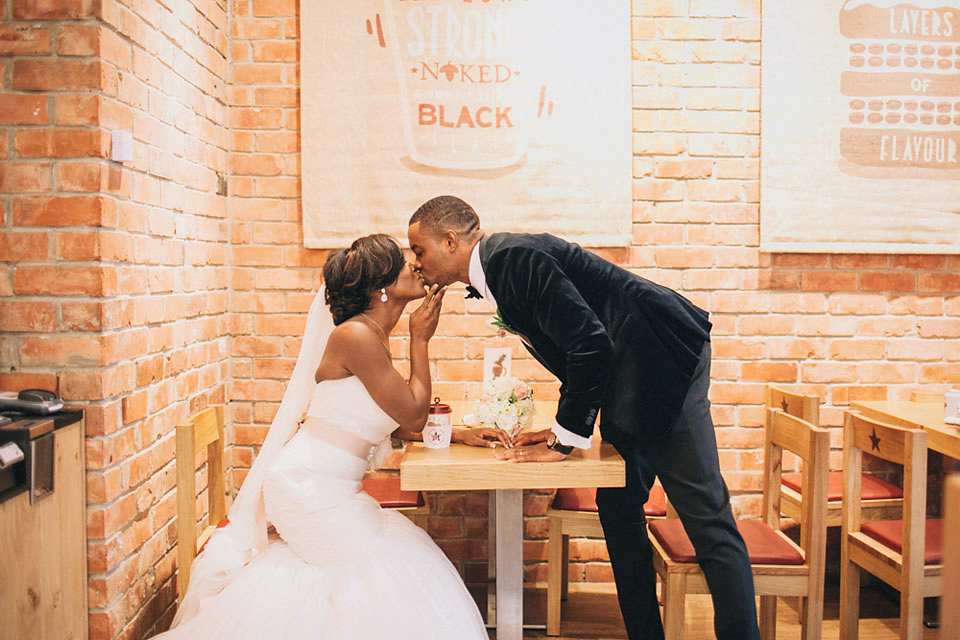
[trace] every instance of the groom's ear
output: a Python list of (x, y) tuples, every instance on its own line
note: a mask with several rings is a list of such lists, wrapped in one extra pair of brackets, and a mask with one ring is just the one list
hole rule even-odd
[(451, 253), (455, 253), (459, 245), (459, 236), (454, 230), (448, 230), (443, 233), (442, 238), (443, 246)]

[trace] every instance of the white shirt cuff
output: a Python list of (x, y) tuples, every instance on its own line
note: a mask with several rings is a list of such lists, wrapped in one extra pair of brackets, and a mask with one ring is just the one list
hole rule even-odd
[(562, 427), (559, 423), (555, 421), (552, 431), (557, 436), (557, 440), (562, 444), (568, 446), (573, 446), (582, 449), (591, 449), (591, 438), (582, 436), (572, 432)]

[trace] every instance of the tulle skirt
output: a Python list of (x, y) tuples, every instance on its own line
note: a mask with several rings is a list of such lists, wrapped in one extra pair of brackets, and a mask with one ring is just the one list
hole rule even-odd
[(252, 559), (222, 591), (204, 601), (197, 615), (160, 637), (164, 640), (487, 640), (488, 636), (476, 605), (453, 565), (427, 534), (400, 513), (383, 509), (361, 489), (362, 461), (298, 433), (265, 478), (263, 491), (268, 515), (282, 537)]

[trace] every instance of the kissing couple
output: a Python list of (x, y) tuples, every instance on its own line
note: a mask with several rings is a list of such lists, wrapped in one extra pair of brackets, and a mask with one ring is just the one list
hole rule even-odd
[[(709, 403), (710, 323), (706, 313), (672, 290), (630, 273), (586, 250), (548, 234), (484, 233), (475, 209), (455, 196), (438, 196), (421, 205), (409, 220), (408, 239), (413, 258), (407, 263), (396, 240), (380, 234), (364, 237), (330, 256), (323, 269), (324, 285), (311, 307), (297, 363), (267, 437), (230, 510), (228, 525), (217, 530), (192, 566), (189, 584), (171, 629), (159, 638), (380, 640), (384, 639), (486, 640), (488, 635), (479, 611), (456, 570), (427, 534), (399, 513), (382, 509), (360, 486), (369, 459), (392, 433), (413, 438), (425, 425), (431, 394), (429, 347), (448, 285), (460, 282), (495, 307), (536, 359), (561, 380), (560, 397), (554, 427), (511, 438), (497, 429), (463, 429), (456, 437), (472, 445), (506, 444), (497, 457), (518, 462), (558, 462), (576, 447), (587, 449), (599, 414), (601, 434), (626, 461), (626, 487), (598, 490), (597, 500), (627, 634), (631, 640), (663, 639), (643, 509), (650, 488), (658, 477), (691, 539), (713, 595), (717, 638), (759, 638), (751, 574), (745, 546), (733, 520), (728, 492), (720, 473)], [(409, 377), (394, 369), (387, 337), (410, 302), (421, 300), (409, 317)], [(271, 524), (279, 535), (271, 543), (266, 534)]]

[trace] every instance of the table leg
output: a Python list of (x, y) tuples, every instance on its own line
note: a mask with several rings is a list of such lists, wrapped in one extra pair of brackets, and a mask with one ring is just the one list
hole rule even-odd
[(487, 615), (486, 622), (488, 628), (496, 628), (497, 620), (496, 595), (497, 571), (496, 573), (497, 551), (496, 543), (497, 535), (497, 503), (496, 498), (497, 492), (489, 490), (488, 523), (488, 569), (487, 592)]
[(496, 523), (496, 619), (498, 640), (522, 640), (523, 632), (522, 600), (523, 594), (523, 555), (522, 551), (523, 535), (523, 491), (518, 489), (495, 491)]

